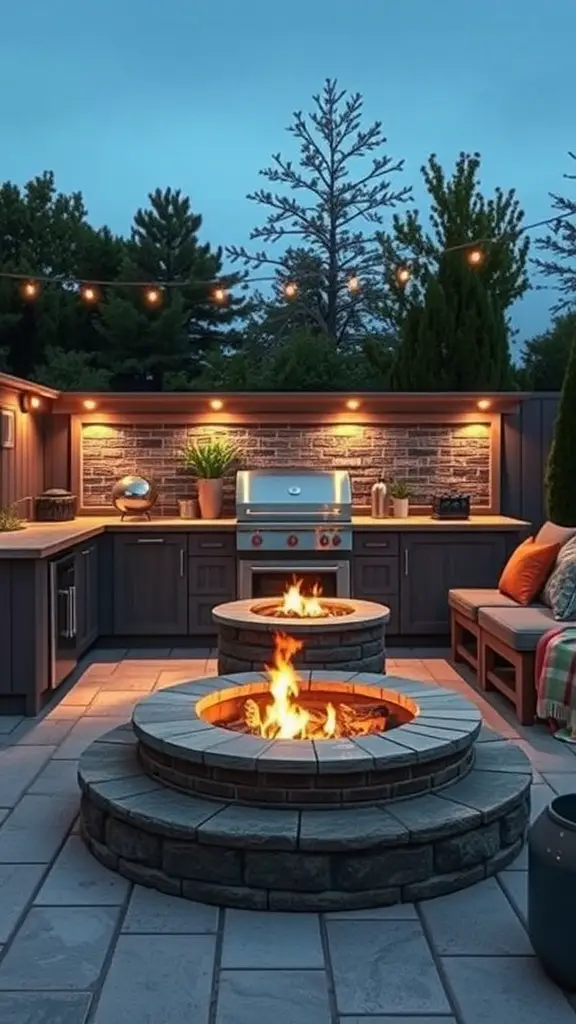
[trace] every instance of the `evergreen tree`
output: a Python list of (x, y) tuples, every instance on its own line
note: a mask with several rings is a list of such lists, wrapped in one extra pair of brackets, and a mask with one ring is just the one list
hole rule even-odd
[[(552, 230), (536, 242), (538, 249), (547, 254), (547, 258), (534, 259), (534, 263), (546, 277), (553, 277), (557, 279), (560, 298), (553, 308), (553, 313), (561, 313), (576, 305), (576, 198), (554, 194), (550, 195), (553, 201), (553, 208), (558, 212), (558, 219), (552, 226)], [(564, 179), (576, 182), (576, 174), (565, 174)], [(576, 162), (576, 153), (569, 153), (570, 158)]]
[[(421, 172), (431, 201), (431, 234), (424, 230), (417, 210), (393, 219), (393, 233), (380, 236), (385, 263), (389, 268), (389, 284), (395, 297), (394, 314), (400, 337), (397, 364), (393, 376), (396, 386), (407, 390), (434, 389), (453, 390), (500, 389), (509, 387), (512, 379), (509, 348), (509, 308), (529, 287), (526, 271), (529, 241), (521, 238), (523, 214), (513, 190), (506, 193), (497, 188), (493, 198), (485, 199), (478, 180), (480, 155), (460, 154), (453, 176), (447, 179), (434, 154)], [(406, 286), (394, 275), (399, 264), (409, 264), (411, 277)], [(470, 262), (473, 242), (479, 263)], [(425, 353), (427, 347), (438, 348), (436, 353)], [(436, 278), (438, 287), (432, 287), (431, 278)]]
[(573, 340), (576, 336), (576, 311), (556, 317), (549, 330), (525, 342), (521, 355), (521, 364), (519, 370), (519, 378), (522, 389), (530, 391), (560, 391), (562, 386), (572, 346)]
[[(164, 191), (157, 190), (149, 196), (149, 208), (137, 210), (120, 277), (124, 281), (150, 282), (160, 287), (160, 301), (152, 307), (146, 307), (142, 290), (134, 287), (117, 288), (109, 291), (101, 308), (99, 328), (104, 344), (102, 354), (103, 365), (112, 372), (114, 386), (127, 389), (150, 388), (162, 391), (169, 377), (181, 379), (183, 374), (192, 378), (201, 372), (206, 353), (214, 346), (226, 341), (225, 329), (248, 311), (244, 300), (232, 297), (227, 291), (242, 280), (238, 275), (222, 275), (222, 250), (212, 250), (209, 244), (199, 244), (197, 235), (202, 223), (202, 217), (192, 212), (189, 198), (169, 188)], [(217, 301), (218, 289), (224, 289), (225, 301)], [(179, 287), (161, 287), (169, 281), (179, 282)]]
[[(403, 162), (380, 154), (386, 142), (380, 121), (362, 128), (363, 99), (360, 94), (347, 95), (334, 80), (327, 79), (321, 95), (314, 96), (314, 108), (308, 119), (297, 111), (289, 131), (301, 149), (297, 167), (278, 153), (273, 156), (273, 165), (260, 172), (268, 182), (288, 192), (273, 192), (261, 188), (247, 198), (269, 210), (265, 224), (252, 231), (251, 237), (266, 244), (296, 240), (296, 245), (274, 259), (264, 250), (252, 253), (243, 247), (227, 247), (227, 253), (233, 262), (239, 260), (251, 268), (272, 267), (279, 285), (292, 281), (294, 272), (305, 272), (296, 278), (298, 293), (290, 304), (277, 295), (276, 309), (290, 322), (290, 329), (303, 327), (324, 333), (335, 345), (343, 345), (386, 315), (381, 299), (382, 287), (381, 254), (373, 227), (382, 224), (387, 211), (410, 197), (410, 187), (394, 190), (390, 178), (403, 169)], [(359, 287), (350, 287), (350, 281), (358, 281)], [(297, 305), (301, 308), (300, 316), (294, 312)]]
[(565, 374), (555, 426), (554, 436), (549, 454), (546, 475), (546, 486), (547, 506), (549, 519), (561, 526), (576, 526), (576, 480), (575, 463), (576, 441), (576, 337), (575, 337)]

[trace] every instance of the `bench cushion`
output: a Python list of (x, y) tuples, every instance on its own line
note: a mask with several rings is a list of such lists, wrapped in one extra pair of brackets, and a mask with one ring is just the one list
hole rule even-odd
[[(551, 629), (558, 627), (558, 622), (554, 620), (551, 609), (542, 606), (520, 607), (514, 608), (490, 608), (480, 609), (478, 619), (481, 629), (500, 640), (513, 650), (525, 652), (534, 652), (541, 637)], [(576, 626), (576, 621), (562, 624)]]
[(448, 596), (449, 606), (473, 621), (477, 621), (480, 608), (491, 607), (516, 608), (517, 604), (514, 600), (500, 593), (498, 589), (491, 589), (457, 588), (449, 590)]

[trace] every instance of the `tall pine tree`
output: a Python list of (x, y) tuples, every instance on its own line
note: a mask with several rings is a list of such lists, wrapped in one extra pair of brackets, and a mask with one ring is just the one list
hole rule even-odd
[(546, 489), (548, 516), (556, 525), (572, 527), (576, 525), (576, 480), (575, 463), (576, 441), (576, 338), (575, 336), (565, 375), (555, 426), (554, 435), (548, 459), (546, 478)]
[[(121, 277), (125, 281), (151, 282), (161, 287), (161, 300), (151, 308), (146, 306), (142, 290), (134, 287), (117, 288), (109, 292), (101, 308), (99, 329), (104, 343), (102, 351), (103, 365), (113, 373), (113, 386), (120, 388), (162, 390), (170, 386), (170, 379), (192, 379), (201, 372), (207, 351), (227, 340), (226, 332), (237, 318), (247, 313), (245, 300), (228, 295), (225, 302), (216, 301), (217, 288), (227, 290), (241, 281), (240, 275), (222, 275), (222, 251), (197, 241), (203, 218), (192, 211), (190, 200), (179, 191), (168, 188), (162, 192), (159, 188), (149, 196), (149, 207), (136, 213)], [(161, 286), (169, 282), (178, 282), (178, 287)]]

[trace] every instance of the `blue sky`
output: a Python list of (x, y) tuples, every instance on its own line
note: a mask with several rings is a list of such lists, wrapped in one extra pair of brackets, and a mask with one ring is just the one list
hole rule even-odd
[[(576, 7), (574, 0), (413, 0), (405, 4), (384, 0), (274, 0), (222, 0), (218, 3), (177, 0), (101, 0), (97, 6), (64, 0), (29, 0), (24, 6), (4, 0), (0, 16), (0, 178), (22, 183), (44, 169), (54, 169), (59, 189), (83, 191), (92, 222), (127, 232), (135, 209), (157, 185), (184, 189), (204, 218), (203, 237), (214, 244), (243, 243), (263, 214), (244, 197), (259, 184), (258, 173), (276, 150), (294, 157), (293, 143), (285, 131), (295, 109), (307, 110), (327, 75), (337, 77), (344, 88), (364, 93), (366, 119), (382, 119), (390, 153), (405, 160), (405, 181), (415, 184), (416, 205), (423, 200), (418, 168), (433, 150), (448, 169), (462, 149), (482, 152), (484, 188), (516, 186), (529, 223), (550, 215), (549, 191), (569, 192), (573, 184), (561, 179), (570, 166), (567, 151), (576, 148), (573, 114)], [(534, 292), (522, 301), (514, 317), (523, 337), (547, 327), (551, 294)]]

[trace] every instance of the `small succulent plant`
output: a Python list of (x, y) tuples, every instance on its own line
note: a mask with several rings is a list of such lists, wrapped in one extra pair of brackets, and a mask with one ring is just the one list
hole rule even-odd
[(397, 479), (390, 484), (390, 495), (393, 499), (402, 500), (410, 499), (410, 492), (406, 483)]
[(16, 507), (12, 505), (13, 506), (0, 507), (0, 532), (13, 532), (24, 528), (24, 523), (18, 515), (16, 511)]
[(182, 454), (185, 466), (195, 472), (199, 479), (217, 479), (223, 477), (231, 465), (238, 456), (239, 452), (237, 447), (227, 438), (215, 437), (200, 442), (189, 440)]

